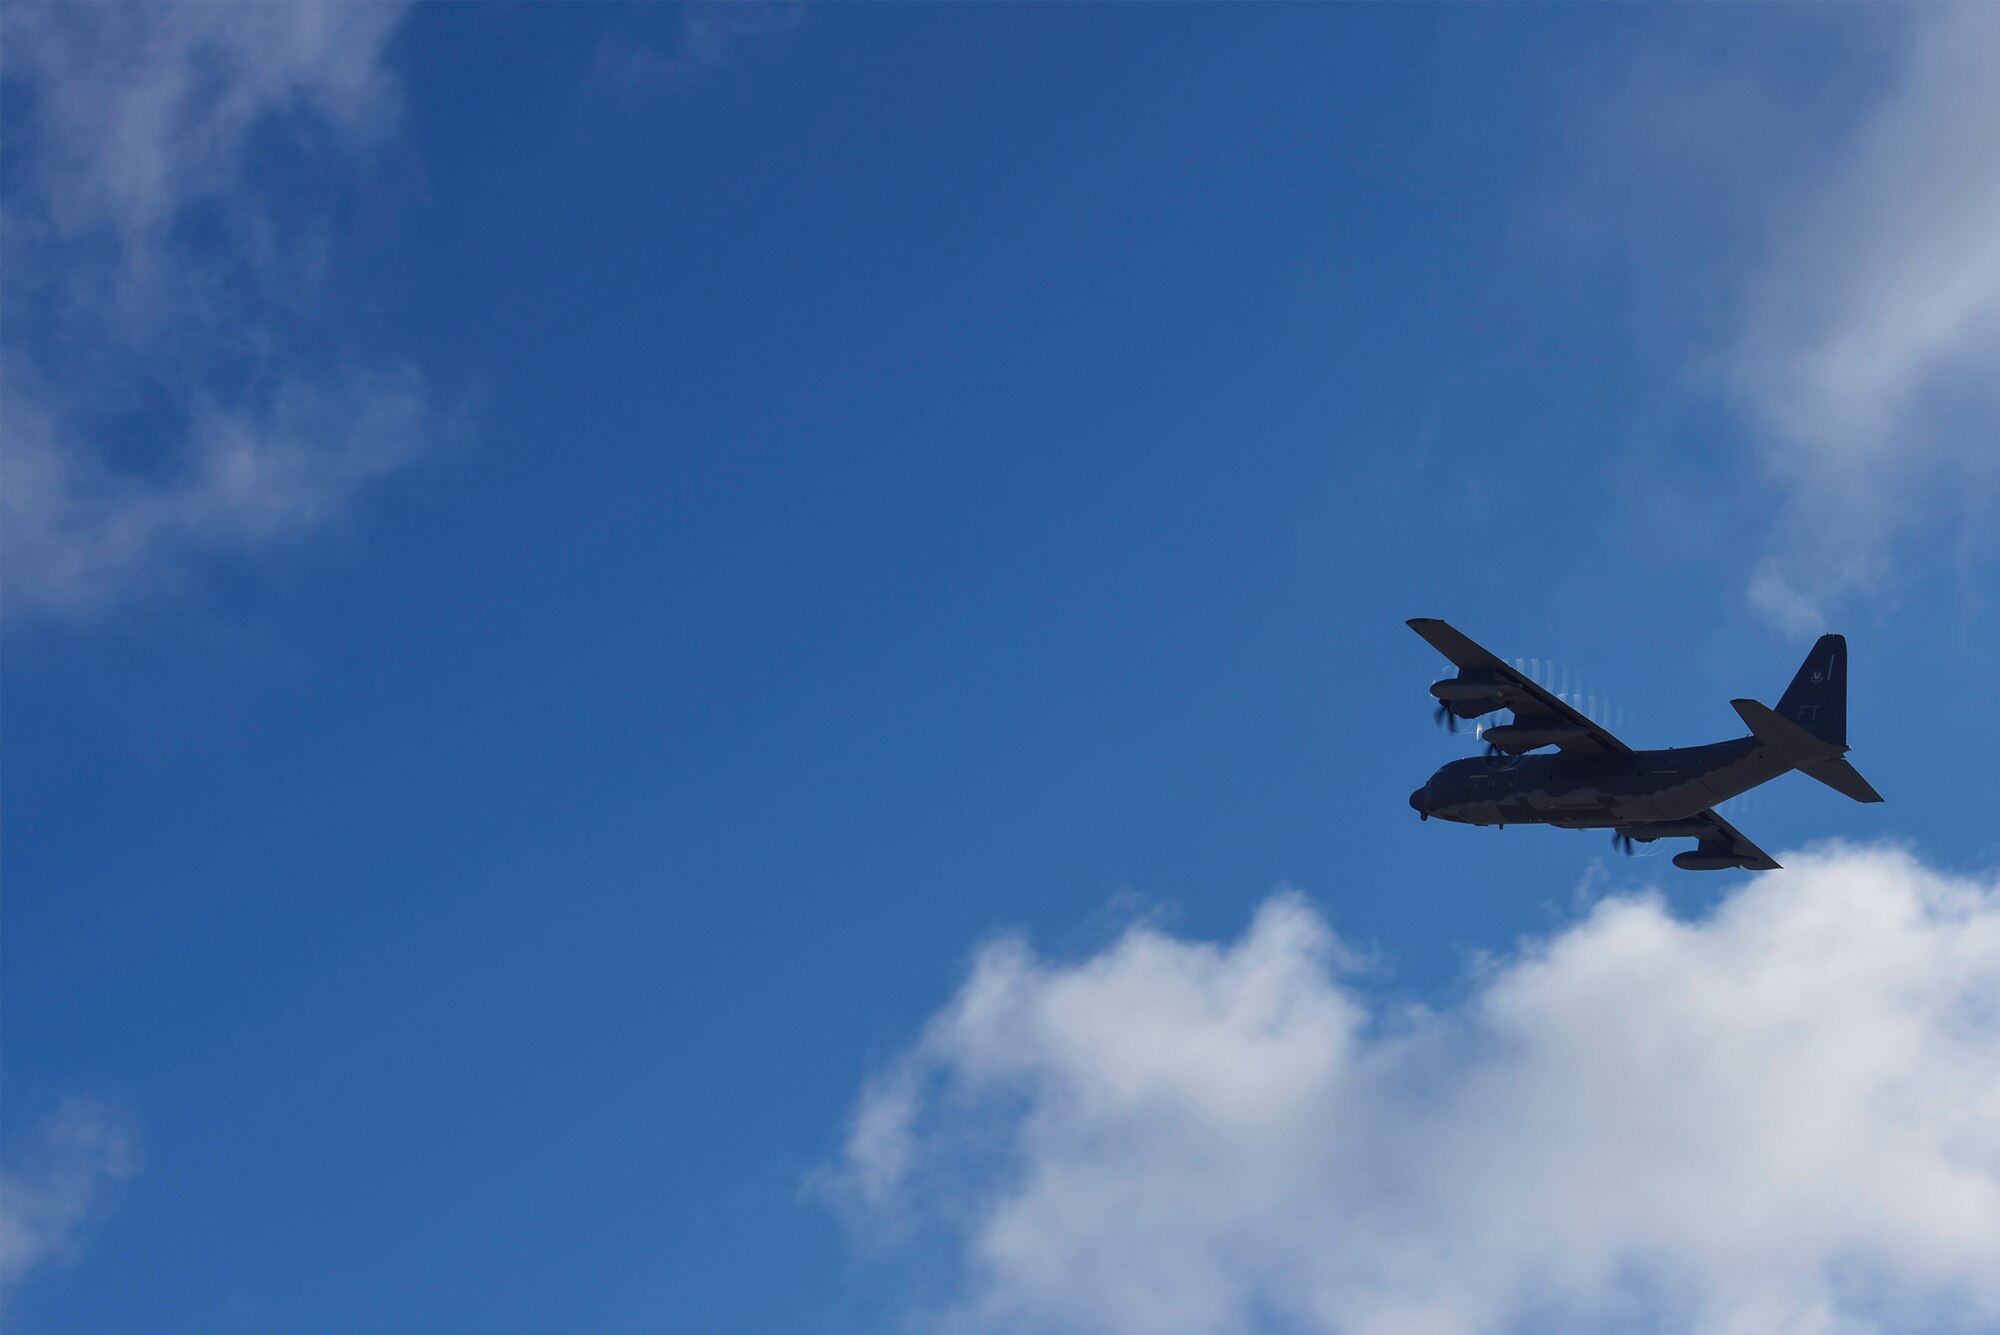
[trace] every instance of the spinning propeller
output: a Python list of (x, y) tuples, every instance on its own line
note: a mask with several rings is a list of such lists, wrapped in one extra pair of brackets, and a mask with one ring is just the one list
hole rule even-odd
[[(1506, 750), (1492, 740), (1485, 740), (1485, 757), (1488, 768), (1499, 773), (1512, 769), (1523, 763), (1524, 755)], [(1484, 739), (1484, 730), (1482, 726), (1477, 733)]]

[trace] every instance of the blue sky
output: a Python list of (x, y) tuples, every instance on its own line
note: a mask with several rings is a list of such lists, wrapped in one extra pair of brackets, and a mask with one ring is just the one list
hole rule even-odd
[[(1146, 1329), (1545, 1329), (1647, 1315), (1661, 1329), (1976, 1322), (2000, 1310), (1978, 1248), (2000, 1245), (2000, 1148), (1941, 1123), (1937, 1197), (1910, 1204), (1878, 1127), (1828, 1116), (1827, 1155), (1882, 1166), (1878, 1216), (1959, 1200), (1967, 1255), (1858, 1231), (1823, 1244), (1873, 1279), (1750, 1293), (1646, 1213), (1618, 1260), (1642, 1281), (1527, 1285), (1550, 1261), (1408, 1239), (1468, 1286), (1422, 1309), (1353, 1296), (1408, 1267), (1384, 1258), (1336, 1294), (1218, 1261), (1317, 1209), (1371, 1229), (1366, 1202), (1251, 1198), (1229, 1227), (1158, 1235), (1065, 1228), (1131, 1186), (1091, 1144), (1167, 1144), (1172, 1167), (1271, 1138), (1290, 1113), (1156, 1129), (1130, 1107), (1064, 1135), (1073, 1082), (1144, 1049), (1203, 1088), (1279, 1089), (1213, 1053), (1319, 1053), (1444, 1018), (1396, 1089), (1442, 1128), (1564, 1090), (1588, 1107), (1612, 1049), (1547, 1017), (1673, 1013), (1722, 956), (1772, 970), (1815, 904), (1853, 904), (1852, 969), (1765, 1017), (1783, 1035), (1880, 976), (1900, 922), (1960, 1084), (1894, 1086), (1961, 1110), (2000, 1098), (1989, 996), (1999, 851), (1979, 741), (1993, 677), (2000, 197), (1991, 11), (1514, 7), (605, 7), (9, 8), (5, 73), (4, 891), (0, 1282), (19, 1331)], [(1855, 760), (1890, 802), (1863, 809), (1795, 776), (1745, 800), (1736, 821), (1801, 872), (1693, 877), (1584, 835), (1419, 825), (1405, 795), (1470, 742), (1434, 732), (1412, 615), (1446, 616), (1500, 652), (1564, 664), (1647, 746), (1733, 735), (1732, 695), (1774, 699), (1820, 629), (1851, 637)], [(1561, 970), (1652, 941), (1662, 990), (1594, 994)], [(1203, 1027), (1270, 970), (1306, 1026)], [(1734, 1145), (1761, 1146), (1783, 1104), (1718, 1084)], [(1160, 1313), (1104, 1294), (1166, 1291), (1132, 1258), (1155, 1251), (1204, 1281)], [(1311, 1125), (1376, 1126), (1385, 1162), (1418, 1150), (1368, 1114), (1270, 1096)], [(1779, 1206), (1742, 1255), (1811, 1250)], [(1568, 1060), (1509, 1068), (1495, 1033), (1525, 1033)], [(1690, 1043), (1757, 1026), (1688, 1003)], [(1022, 1018), (967, 1021), (990, 978)], [(1855, 1026), (1902, 1033), (1904, 987)], [(1658, 1158), (1642, 1128), (1604, 1154)]]

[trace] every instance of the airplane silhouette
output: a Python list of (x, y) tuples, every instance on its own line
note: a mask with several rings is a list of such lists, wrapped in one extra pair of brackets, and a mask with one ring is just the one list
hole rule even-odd
[(1752, 699), (1731, 700), (1751, 735), (1692, 747), (1638, 751), (1442, 620), (1416, 617), (1407, 623), (1458, 668), (1457, 675), (1432, 684), (1439, 722), (1451, 726), (1507, 708), (1513, 721), (1483, 728), (1489, 754), (1446, 763), (1409, 800), (1420, 816), (1474, 825), (1543, 824), (1575, 829), (1610, 829), (1623, 851), (1663, 838), (1692, 837), (1698, 844), (1672, 859), (1683, 870), (1777, 869), (1780, 865), (1714, 811), (1716, 805), (1795, 769), (1861, 803), (1884, 800), (1846, 760), (1846, 639), (1833, 633), (1820, 637), (1774, 710)]

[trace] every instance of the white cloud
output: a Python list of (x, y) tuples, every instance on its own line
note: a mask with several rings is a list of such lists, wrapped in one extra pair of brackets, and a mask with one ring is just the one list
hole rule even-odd
[(1992, 526), (2000, 469), (2000, 79), (2000, 5), (1917, 6), (1905, 12), (1901, 65), (1820, 181), (1772, 220), (1766, 259), (1746, 292), (1743, 328), (1731, 360), (1733, 382), (1768, 450), (1768, 464), (1790, 495), (1770, 558), (1753, 576), (1752, 601), (1799, 628), (1821, 628), (1823, 602), (1855, 589), (1880, 590), (1893, 568), (1892, 549), (1926, 527)]
[(157, 6), (80, 18), (64, 5), (10, 7), (8, 75), (28, 82), (34, 97), (34, 190), (49, 227), (65, 236), (106, 229), (127, 249), (157, 244), (192, 202), (237, 195), (247, 140), (274, 116), (305, 113), (356, 142), (386, 131), (396, 112), (395, 87), (381, 67), (382, 49), (402, 16), (396, 5), (302, 4)]
[(1268, 1330), (1444, 1333), (1616, 1329), (1721, 1332), (1991, 1329), (2000, 1319), (2000, 884), (1941, 874), (1892, 849), (1837, 849), (1786, 856), (1791, 869), (1743, 881), (1708, 916), (1679, 920), (1654, 897), (1609, 899), (1568, 929), (1484, 965), (1464, 1001), (1440, 1012), (1386, 1007), (1346, 975), (1334, 934), (1300, 897), (1275, 897), (1233, 945), (1179, 940), (1142, 925), (1093, 958), (1061, 964), (1008, 939), (982, 949), (962, 990), (863, 1097), (844, 1159), (826, 1182), (866, 1233), (886, 1224), (952, 1240), (962, 1267), (944, 1329), (1180, 1333)]
[(402, 9), (384, 4), (213, 5), (143, 6), (10, 5), (0, 15), (12, 115), (5, 130), (10, 172), (0, 235), (6, 302), (0, 341), (0, 404), (8, 429), (0, 464), (0, 611), (8, 617), (92, 618), (144, 589), (179, 583), (205, 556), (256, 549), (327, 522), (364, 483), (413, 459), (428, 428), (422, 385), (408, 369), (354, 366), (326, 350), (313, 316), (337, 248), (331, 202), (300, 185), (343, 178), (396, 122), (396, 88), (382, 61)]
[(44, 1263), (67, 1255), (74, 1247), (83, 1228), (103, 1213), (117, 1184), (138, 1170), (137, 1138), (128, 1124), (101, 1104), (81, 1099), (68, 1099), (35, 1126), (0, 1168), (0, 1296), (12, 1291), (19, 1282)]
[(187, 559), (205, 554), (262, 547), (327, 523), (364, 484), (417, 456), (428, 422), (420, 387), (413, 376), (351, 374), (339, 382), (286, 379), (251, 404), (229, 408), (205, 401), (193, 407), (173, 473), (141, 481), (112, 469), (63, 430), (44, 408), (0, 389), (0, 412), (10, 424), (7, 447), (0, 461), (0, 601), (10, 618), (45, 614), (73, 619), (98, 613), (124, 597), (177, 582)]

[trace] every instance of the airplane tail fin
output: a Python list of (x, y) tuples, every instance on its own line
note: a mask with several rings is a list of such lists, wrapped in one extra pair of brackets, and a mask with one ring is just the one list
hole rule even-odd
[(1774, 711), (1753, 700), (1741, 699), (1730, 702), (1759, 741), (1804, 774), (1859, 802), (1880, 802), (1884, 800), (1844, 757), (1848, 749), (1846, 737), (1846, 645), (1843, 635), (1821, 636)]
[(1842, 749), (1846, 748), (1846, 715), (1847, 693), (1846, 670), (1847, 648), (1844, 635), (1828, 634), (1820, 637), (1776, 707), (1776, 713), (1820, 740)]

